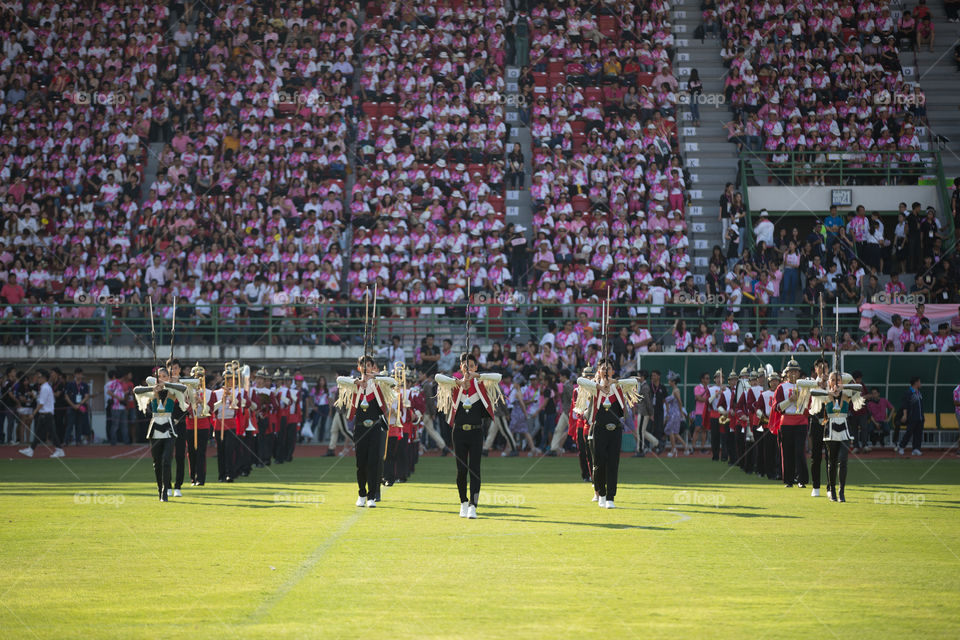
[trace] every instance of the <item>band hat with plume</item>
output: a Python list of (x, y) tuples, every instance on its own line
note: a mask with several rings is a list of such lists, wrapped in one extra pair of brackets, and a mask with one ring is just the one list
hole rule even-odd
[(783, 375), (790, 371), (796, 371), (800, 373), (801, 369), (797, 360), (791, 359), (787, 364), (783, 371)]

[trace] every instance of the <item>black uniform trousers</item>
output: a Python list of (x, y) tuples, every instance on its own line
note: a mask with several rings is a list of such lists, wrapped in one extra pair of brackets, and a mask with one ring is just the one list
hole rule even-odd
[(819, 489), (821, 484), (821, 464), (824, 457), (824, 443), (823, 439), (824, 431), (824, 425), (820, 418), (811, 415), (809, 423), (809, 433), (811, 457), (810, 460), (810, 478), (813, 489)]
[(194, 447), (194, 431), (186, 431), (185, 437), (187, 442), (191, 481), (199, 485), (205, 484), (206, 474), (206, 457), (207, 445), (210, 433), (210, 429), (198, 429), (196, 435), (197, 443)]
[(287, 462), (292, 462), (294, 450), (299, 436), (299, 424), (288, 419), (286, 426), (286, 433), (284, 437), (285, 448), (284, 451), (284, 460)]
[(267, 417), (258, 417), (257, 424), (259, 434), (257, 440), (257, 464), (262, 465), (269, 465), (273, 454), (273, 445), (274, 435), (269, 432), (269, 421)]
[(158, 490), (166, 490), (171, 488), (171, 463), (175, 446), (175, 438), (172, 437), (168, 438), (156, 438), (151, 440), (151, 453), (153, 461), (153, 466)]
[(397, 481), (398, 475), (397, 469), (398, 463), (398, 451), (400, 438), (396, 436), (389, 436), (387, 442), (386, 453), (386, 457), (384, 461), (384, 471), (383, 478), (386, 483), (391, 484)]
[(828, 487), (836, 490), (837, 486), (838, 474), (839, 476), (839, 489), (844, 489), (846, 482), (847, 471), (849, 452), (846, 442), (840, 441), (828, 441), (825, 443), (827, 451), (827, 465)]
[[(173, 489), (181, 489), (185, 475), (186, 455), (187, 444), (185, 438), (186, 431), (183, 420), (179, 420), (174, 428), (177, 435), (175, 439), (174, 450), (175, 472)], [(190, 434), (191, 439), (193, 434)]]
[(377, 500), (380, 484), (380, 473), (383, 449), (381, 443), (381, 436), (384, 432), (384, 423), (382, 417), (371, 426), (364, 426), (358, 418), (354, 431), (357, 470), (358, 496)]
[(400, 481), (406, 481), (409, 475), (410, 461), (409, 444), (405, 435), (401, 435), (397, 442), (396, 461), (396, 476), (395, 480)]
[[(478, 506), (478, 499), (481, 486), (481, 463), (483, 439), (483, 429), (478, 426), (466, 431), (460, 426), (455, 426), (452, 431), (452, 439), (457, 471), (456, 480), (461, 503), (468, 502), (474, 506)], [(467, 492), (468, 484), (468, 472), (469, 474), (469, 497)]]
[(804, 423), (797, 425), (781, 425), (780, 431), (781, 441), (782, 475), (783, 482), (787, 484), (799, 483), (806, 484), (808, 475), (806, 466), (805, 449), (805, 444), (807, 427)]
[(740, 427), (738, 427), (734, 432), (734, 444), (736, 453), (734, 461), (742, 469), (746, 469), (746, 453), (747, 449), (746, 434), (744, 430)]
[(710, 431), (710, 435), (712, 458), (713, 461), (717, 461), (721, 460), (721, 456), (722, 436), (721, 436), (719, 420), (716, 418), (711, 418), (709, 427)]
[(577, 442), (579, 461), (582, 480), (592, 480), (593, 460), (592, 452), (585, 433), (582, 429), (577, 428)]
[(218, 479), (221, 481), (231, 481), (237, 477), (237, 461), (238, 451), (240, 444), (238, 437), (233, 429), (228, 429), (223, 432), (222, 437), (219, 430), (217, 430), (218, 460)]
[(273, 456), (278, 464), (282, 463), (286, 461), (286, 437), (288, 432), (287, 427), (287, 417), (281, 416), (279, 419), (279, 424), (274, 439)]
[(617, 491), (618, 473), (623, 430), (622, 425), (610, 431), (604, 426), (599, 425), (594, 428), (594, 487), (599, 496), (604, 496), (608, 500), (614, 500)]
[(732, 426), (732, 424), (727, 424), (728, 430), (722, 436), (721, 461), (726, 461), (730, 467), (736, 463), (736, 435)]
[(780, 456), (780, 441), (779, 434), (775, 434), (765, 429), (764, 442), (764, 472), (768, 479), (772, 480), (776, 480), (781, 473)]

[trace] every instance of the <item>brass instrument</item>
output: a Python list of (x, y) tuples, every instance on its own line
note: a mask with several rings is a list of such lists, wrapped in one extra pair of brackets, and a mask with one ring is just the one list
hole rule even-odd
[(188, 399), (193, 410), (194, 436), (194, 448), (198, 446), (197, 422), (199, 417), (209, 417), (209, 409), (206, 403), (205, 369), (197, 363), (190, 369), (190, 379), (181, 379), (181, 382), (187, 386), (190, 391)]
[(721, 425), (725, 425), (729, 424), (730, 420), (729, 415), (725, 413), (719, 415), (718, 419), (718, 423)]
[[(403, 406), (406, 388), (406, 379), (407, 375), (405, 362), (400, 361), (396, 361), (393, 366), (392, 377), (398, 382), (399, 388), (397, 399), (396, 419), (398, 426), (402, 427)], [(389, 408), (387, 423), (389, 429), (390, 421), (389, 413), (393, 408)], [(384, 455), (383, 453), (384, 460), (386, 459), (387, 449), (385, 443)]]
[(225, 411), (227, 407), (234, 410), (237, 408), (237, 399), (234, 393), (237, 385), (239, 375), (240, 365), (239, 361), (234, 360), (225, 362), (223, 374), (223, 395), (220, 402), (220, 431), (222, 440), (225, 429)]

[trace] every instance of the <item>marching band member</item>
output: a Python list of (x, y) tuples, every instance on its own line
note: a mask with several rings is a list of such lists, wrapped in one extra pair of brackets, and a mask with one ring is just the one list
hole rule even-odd
[(384, 462), (383, 485), (389, 487), (397, 481), (398, 475), (398, 450), (400, 441), (403, 436), (403, 425), (404, 417), (400, 414), (406, 410), (402, 405), (405, 399), (403, 394), (397, 394), (397, 399), (389, 409), (387, 440)]
[(381, 435), (386, 429), (386, 415), (395, 397), (396, 381), (392, 377), (380, 375), (374, 358), (365, 354), (358, 359), (357, 368), (361, 374), (360, 379), (344, 376), (337, 377), (338, 395), (335, 406), (349, 412), (347, 420), (355, 420), (354, 439), (356, 450), (357, 478), (359, 491), (356, 506), (375, 507), (380, 484), (379, 472), (382, 461)]
[(724, 390), (723, 383), (723, 375), (722, 370), (718, 369), (714, 374), (714, 384), (708, 385), (708, 390), (709, 398), (705, 408), (705, 414), (709, 415), (708, 425), (704, 426), (709, 429), (712, 457), (712, 461), (721, 461), (722, 441), (722, 434), (719, 419), (721, 415), (719, 409), (719, 399)]
[(285, 425), (283, 437), (284, 448), (281, 452), (282, 462), (292, 462), (294, 450), (298, 440), (300, 427), (302, 420), (302, 403), (303, 395), (299, 383), (294, 384), (290, 370), (286, 369), (283, 374), (280, 402), (281, 412), (281, 425)]
[[(588, 441), (588, 422), (585, 415), (576, 410), (579, 388), (578, 384), (573, 390), (568, 416), (568, 435), (575, 440), (577, 445), (581, 476), (585, 482), (593, 482), (593, 456)], [(589, 366), (582, 370), (581, 377), (591, 380), (596, 374), (596, 370)], [(593, 501), (599, 501), (599, 494), (595, 492)], [(590, 413), (592, 407), (587, 407), (586, 414)]]
[(762, 392), (760, 404), (762, 413), (761, 426), (762, 431), (759, 440), (759, 447), (762, 454), (762, 464), (757, 471), (771, 480), (777, 480), (777, 466), (779, 425), (773, 422), (773, 409), (775, 400), (776, 390), (780, 382), (780, 376), (775, 370), (768, 375), (767, 388)]
[[(812, 487), (811, 497), (819, 497), (821, 480), (821, 463), (824, 457), (824, 450), (825, 430), (826, 417), (823, 409), (815, 413), (812, 406), (809, 415), (809, 433), (811, 457), (810, 462), (810, 475)], [(814, 364), (814, 375), (820, 389), (829, 389), (828, 382), (828, 364), (821, 356)]]
[[(446, 415), (447, 421), (452, 427), (452, 435), (457, 472), (457, 484), (460, 500), (460, 517), (476, 518), (481, 481), (480, 471), (483, 441), (482, 430), (484, 421), (488, 418), (493, 420), (497, 405), (505, 403), (499, 384), (502, 376), (498, 373), (477, 373), (477, 359), (468, 352), (460, 355), (460, 372), (453, 377), (437, 374), (434, 378), (438, 386), (437, 397), (438, 411)], [(469, 469), (469, 497), (467, 493), (467, 479)]]
[[(236, 432), (238, 445), (238, 476), (247, 477), (252, 470), (257, 445), (256, 440), (257, 435), (256, 418), (256, 411), (258, 407), (252, 397), (252, 392), (242, 387), (239, 391), (239, 407), (236, 419)], [(245, 367), (246, 375), (249, 376), (249, 367)]]
[(186, 400), (177, 383), (171, 383), (167, 370), (161, 367), (157, 371), (157, 377), (147, 377), (146, 386), (135, 387), (134, 392), (139, 410), (150, 418), (146, 436), (150, 443), (156, 482), (160, 502), (167, 502), (171, 491), (171, 462), (175, 446), (176, 431), (175, 424), (183, 416)]
[[(191, 482), (191, 486), (204, 486), (206, 475), (206, 453), (212, 421), (208, 409), (211, 393), (205, 383), (194, 390), (194, 399), (188, 403), (188, 415), (185, 421), (187, 446)], [(190, 372), (190, 377), (207, 382), (204, 368), (197, 364)], [(196, 429), (196, 445), (194, 445), (194, 429)]]
[(747, 471), (747, 433), (750, 427), (750, 414), (752, 408), (750, 390), (750, 371), (748, 367), (743, 367), (740, 372), (735, 391), (734, 414), (731, 418), (730, 426), (733, 432), (733, 436), (736, 453), (736, 463), (742, 470)]
[(270, 464), (273, 450), (273, 444), (274, 436), (273, 431), (274, 401), (270, 386), (270, 373), (265, 367), (261, 367), (256, 373), (251, 391), (252, 396), (255, 400), (257, 407), (255, 418), (257, 430), (255, 453), (255, 467), (261, 468)]
[(805, 447), (807, 420), (807, 406), (798, 406), (802, 402), (797, 382), (801, 370), (797, 362), (791, 359), (784, 371), (786, 379), (777, 388), (774, 402), (780, 428), (780, 442), (782, 477), (785, 487), (792, 487), (795, 481), (799, 487), (804, 488), (806, 482)]
[(736, 389), (738, 378), (737, 373), (731, 369), (727, 379), (727, 386), (720, 392), (717, 403), (719, 430), (722, 441), (721, 461), (725, 460), (730, 467), (736, 463), (735, 452), (736, 452), (735, 439), (736, 403)]
[(583, 377), (578, 378), (577, 412), (584, 416), (592, 401), (592, 409), (589, 414), (594, 440), (594, 485), (598, 495), (598, 503), (601, 508), (613, 509), (617, 487), (620, 452), (624, 425), (623, 418), (626, 408), (635, 406), (640, 399), (638, 391), (639, 382), (636, 378), (614, 379), (615, 370), (610, 360), (604, 359), (598, 365), (597, 372), (593, 380)]
[[(829, 375), (828, 393), (829, 398), (824, 407), (825, 421), (822, 428), (822, 439), (826, 446), (827, 454), (828, 497), (832, 501), (845, 502), (845, 488), (849, 453), (848, 444), (852, 439), (848, 427), (847, 417), (853, 406), (853, 395), (843, 390), (843, 380), (838, 372), (834, 372)], [(839, 474), (839, 490), (836, 488)]]
[(411, 371), (407, 371), (408, 387), (405, 391), (404, 412), (404, 420), (402, 426), (402, 436), (398, 444), (399, 481), (404, 482), (413, 474), (419, 454), (419, 449), (417, 445), (417, 433), (422, 423), (426, 407), (424, 398), (417, 383), (417, 376)]
[[(185, 435), (184, 420), (186, 413), (181, 413), (174, 425), (174, 430), (176, 434), (174, 445), (174, 461), (175, 465), (174, 482), (172, 492), (173, 497), (182, 497), (181, 489), (185, 474), (186, 442), (184, 438)], [(166, 361), (166, 370), (168, 374), (168, 382), (180, 383), (181, 365), (179, 359), (173, 358)]]
[(236, 476), (236, 461), (239, 444), (236, 437), (236, 417), (239, 404), (239, 394), (236, 385), (236, 376), (225, 369), (223, 377), (223, 386), (211, 393), (209, 401), (212, 417), (212, 426), (217, 443), (218, 478), (220, 482), (232, 482)]
[(751, 371), (748, 406), (749, 431), (752, 435), (752, 441), (748, 446), (744, 472), (760, 474), (762, 469), (763, 451), (760, 441), (762, 434), (762, 426), (760, 422), (760, 417), (763, 412), (762, 407), (764, 386), (761, 382), (764, 374), (762, 369)]

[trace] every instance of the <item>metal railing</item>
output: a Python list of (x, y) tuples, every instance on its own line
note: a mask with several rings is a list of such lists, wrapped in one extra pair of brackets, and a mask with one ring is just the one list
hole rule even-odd
[[(916, 185), (923, 176), (936, 179), (942, 165), (939, 151), (862, 151), (822, 152), (827, 161), (820, 163), (814, 161), (821, 152), (799, 151), (787, 151), (788, 161), (780, 163), (772, 160), (773, 153), (768, 151), (746, 150), (740, 152), (738, 159), (742, 188), (752, 185), (789, 186), (810, 185), (819, 180), (826, 186), (849, 185)], [(920, 162), (907, 162), (903, 157), (916, 154)], [(866, 160), (868, 156), (879, 156), (879, 162)]]
[[(267, 306), (261, 311), (252, 311), (242, 305), (221, 305), (209, 307), (209, 316), (198, 313), (194, 305), (178, 304), (176, 320), (176, 344), (237, 345), (360, 345), (363, 341), (364, 304), (351, 303), (330, 304)], [(114, 305), (11, 305), (10, 312), (0, 319), (0, 345), (150, 345), (150, 319), (145, 305), (127, 303)], [(471, 308), (471, 343), (487, 345), (495, 341), (539, 340), (553, 321), (561, 328), (565, 320), (578, 321), (582, 312), (590, 319), (600, 318), (599, 302), (553, 305), (522, 302), (510, 304), (486, 303)], [(434, 334), (438, 341), (449, 336), (459, 349), (465, 332), (465, 304), (381, 305), (375, 327), (375, 344), (389, 344), (391, 336), (398, 335), (406, 348), (415, 347), (426, 334)], [(620, 328), (636, 322), (650, 331), (654, 340), (672, 347), (674, 322), (682, 318), (687, 322), (687, 328), (694, 336), (702, 319), (721, 343), (720, 325), (729, 307), (704, 296), (686, 304), (611, 304), (610, 340)], [(749, 331), (756, 336), (764, 326), (773, 334), (779, 327), (799, 329), (804, 336), (818, 321), (812, 308), (799, 302), (793, 305), (777, 304), (739, 304), (736, 316), (742, 338)], [(855, 305), (841, 306), (841, 330), (858, 330), (859, 313)], [(171, 325), (168, 308), (165, 317), (154, 317), (158, 346), (169, 344)], [(833, 323), (824, 330), (832, 334)]]

